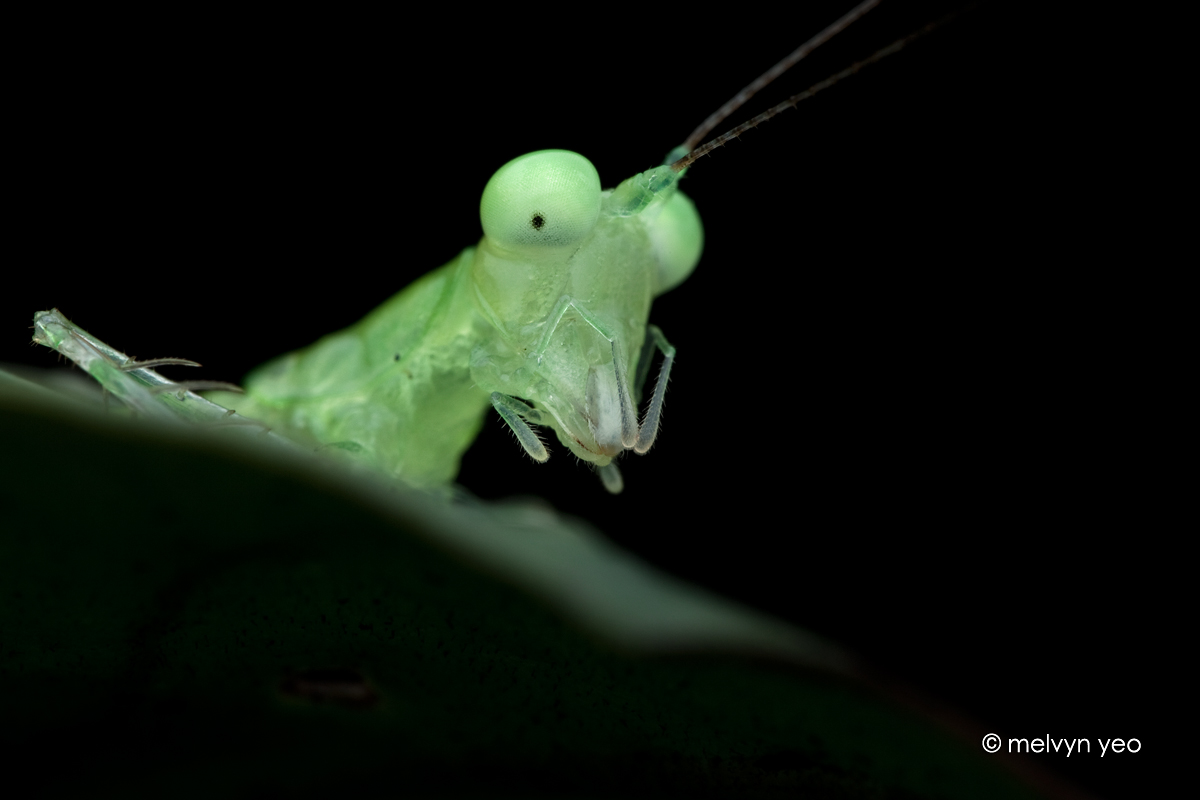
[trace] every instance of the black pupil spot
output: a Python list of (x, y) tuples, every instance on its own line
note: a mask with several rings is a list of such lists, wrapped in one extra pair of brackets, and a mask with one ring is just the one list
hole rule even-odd
[(531, 219), (531, 223), (535, 230), (541, 230), (546, 223), (546, 221), (543, 215), (539, 213), (535, 213)]

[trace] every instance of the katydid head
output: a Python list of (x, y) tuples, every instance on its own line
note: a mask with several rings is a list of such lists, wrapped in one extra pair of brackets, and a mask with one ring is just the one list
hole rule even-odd
[(639, 425), (634, 408), (653, 347), (670, 348), (655, 329), (647, 340), (647, 322), (652, 298), (682, 281), (694, 269), (702, 248), (702, 229), (693, 205), (677, 189), (679, 174), (664, 166), (632, 177), (613, 190), (601, 191), (597, 172), (585, 157), (567, 151), (551, 150), (527, 154), (504, 165), (489, 181), (481, 200), (481, 219), (485, 234), (473, 257), (472, 276), (476, 305), (490, 329), (480, 336), (472, 356), (471, 376), (479, 387), (493, 394), (493, 402), (532, 457), (544, 461), (546, 453), (527, 423), (552, 426), (561, 442), (580, 458), (605, 468), (606, 485), (619, 478), (611, 461), (628, 448), (645, 452), (654, 439), (662, 393), (659, 389), (644, 422)]
[[(482, 196), (481, 215), (485, 235), (474, 255), (472, 274), (476, 305), (491, 330), (483, 332), (472, 354), (471, 374), (533, 458), (545, 461), (548, 453), (528, 423), (549, 425), (576, 456), (599, 466), (608, 489), (619, 492), (621, 481), (612, 460), (628, 448), (644, 453), (653, 442), (674, 351), (658, 329), (647, 324), (651, 299), (684, 280), (696, 266), (704, 241), (699, 219), (692, 204), (677, 189), (678, 181), (690, 163), (786, 109), (891, 54), (944, 22), (939, 21), (882, 49), (705, 144), (699, 144), (713, 128), (760, 89), (881, 2), (864, 0), (754, 81), (702, 123), (668, 158), (669, 164), (634, 176), (608, 192), (602, 192), (594, 167), (579, 154), (559, 150), (537, 151), (509, 162), (491, 178)], [(643, 422), (639, 424), (634, 410), (654, 347), (661, 349), (665, 359)]]

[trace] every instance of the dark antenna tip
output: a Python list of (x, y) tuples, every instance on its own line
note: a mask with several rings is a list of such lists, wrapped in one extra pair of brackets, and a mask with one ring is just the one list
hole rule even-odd
[(965, 11), (974, 10), (977, 2), (951, 13), (886, 46), (868, 57), (825, 79), (702, 145), (697, 144), (703, 137), (756, 93), (792, 66), (877, 5), (882, 0), (866, 0), (804, 44), (742, 90), (702, 123), (688, 138), (684, 144), (671, 151), (666, 162), (674, 172), (681, 172), (697, 160), (786, 110), (795, 107), (804, 100), (890, 55), (894, 54), (912, 42), (944, 25)]
[(690, 152), (713, 130), (759, 91), (830, 39), (878, 5), (883, 0), (864, 0), (836, 21), (811, 38), (744, 88), (707, 118), (693, 131), (681, 146)]

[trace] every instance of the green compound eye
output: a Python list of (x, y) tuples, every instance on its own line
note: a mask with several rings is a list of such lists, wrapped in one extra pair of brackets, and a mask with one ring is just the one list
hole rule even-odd
[(561, 247), (578, 243), (589, 233), (597, 221), (601, 205), (601, 190), (598, 173), (588, 159), (576, 153), (563, 150), (543, 150), (524, 155), (505, 164), (490, 179), (482, 195), (480, 213), (484, 233), (491, 240), (504, 248)]

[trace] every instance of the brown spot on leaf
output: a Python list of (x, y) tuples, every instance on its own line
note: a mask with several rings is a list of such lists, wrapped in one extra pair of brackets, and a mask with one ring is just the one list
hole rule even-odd
[(286, 696), (307, 700), (314, 703), (327, 704), (362, 710), (373, 708), (380, 703), (379, 695), (363, 675), (356, 670), (347, 668), (324, 668), (307, 670), (288, 676), (281, 685), (281, 690)]

